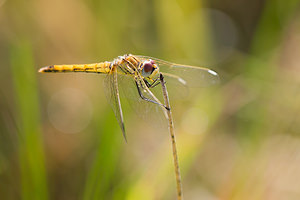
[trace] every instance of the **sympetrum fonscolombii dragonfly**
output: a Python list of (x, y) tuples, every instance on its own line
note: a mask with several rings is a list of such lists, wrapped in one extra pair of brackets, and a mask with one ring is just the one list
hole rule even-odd
[[(172, 117), (169, 102), (168, 95), (165, 84), (165, 79), (168, 85), (168, 79), (176, 82), (181, 85), (195, 87), (214, 84), (220, 81), (217, 73), (207, 68), (176, 64), (151, 57), (127, 54), (119, 57), (110, 62), (107, 61), (98, 63), (88, 64), (60, 65), (54, 65), (43, 67), (38, 71), (43, 73), (50, 72), (83, 72), (107, 74), (105, 81), (105, 87), (106, 95), (114, 111), (115, 115), (122, 130), (123, 135), (126, 141), (125, 129), (119, 91), (118, 78), (120, 76), (127, 76), (134, 81), (140, 98), (145, 101), (156, 104), (162, 107), (165, 112), (164, 113), (169, 122), (169, 129), (171, 137), (177, 187), (177, 196), (178, 200), (183, 199), (180, 173), (177, 155), (175, 136)], [(162, 104), (158, 98), (151, 92), (152, 89), (161, 84), (164, 97), (165, 104)]]
[(125, 129), (119, 91), (118, 80), (118, 76), (121, 75), (130, 76), (135, 82), (138, 94), (143, 100), (166, 107), (152, 94), (151, 89), (160, 84), (159, 74), (162, 74), (166, 78), (170, 78), (176, 81), (180, 84), (187, 86), (196, 87), (218, 83), (219, 78), (216, 72), (206, 68), (177, 64), (150, 57), (146, 56), (143, 56), (127, 54), (128, 55), (120, 56), (111, 62), (106, 61), (104, 62), (89, 64), (54, 65), (43, 67), (38, 71), (43, 73), (52, 72), (81, 72), (94, 73), (107, 74), (105, 81), (105, 89), (109, 102), (112, 106), (112, 107), (122, 131), (123, 135), (126, 141)]

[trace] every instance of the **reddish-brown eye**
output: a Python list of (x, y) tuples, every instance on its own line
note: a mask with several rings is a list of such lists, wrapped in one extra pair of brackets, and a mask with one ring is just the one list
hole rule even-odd
[(153, 64), (149, 62), (148, 64), (148, 62), (144, 64), (144, 68), (143, 68), (145, 73), (151, 72), (153, 69)]

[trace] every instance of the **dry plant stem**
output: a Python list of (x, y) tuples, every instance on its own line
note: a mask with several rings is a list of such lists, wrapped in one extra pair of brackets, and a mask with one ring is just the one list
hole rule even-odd
[(181, 180), (181, 178), (179, 165), (177, 152), (175, 134), (174, 127), (171, 110), (170, 107), (169, 99), (167, 89), (165, 84), (163, 75), (161, 73), (160, 75), (160, 80), (162, 87), (163, 94), (165, 103), (165, 106), (169, 109), (164, 109), (167, 114), (167, 116), (169, 124), (169, 130), (171, 137), (172, 144), (173, 156), (175, 170), (177, 189), (177, 198), (178, 200), (182, 200), (183, 198)]

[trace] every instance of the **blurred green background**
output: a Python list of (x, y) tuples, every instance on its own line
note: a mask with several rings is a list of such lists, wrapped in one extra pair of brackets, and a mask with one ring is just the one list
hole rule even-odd
[(127, 129), (128, 145), (123, 141), (121, 131), (105, 97), (102, 85), (104, 76), (89, 74), (38, 74), (37, 70), (44, 65), (101, 62), (128, 53), (152, 56), (174, 62), (199, 66), (206, 66), (218, 72), (221, 78), (220, 85), (208, 88), (192, 90), (186, 99), (174, 99), (172, 103), (183, 183), (184, 198), (188, 200), (206, 199), (257, 200), (295, 200), (300, 198), (300, 57), (300, 0), (264, 0), (227, 0), (223, 1), (181, 0), (148, 0), (144, 1), (134, 0), (98, 0), (0, 0), (0, 190), (0, 199), (23, 199), (34, 200), (55, 199), (62, 200), (85, 199), (126, 199), (131, 200), (176, 199), (175, 177), (172, 163), (171, 144), (166, 127), (158, 121), (156, 115), (149, 112), (142, 118), (129, 106), (124, 105), (125, 123)]

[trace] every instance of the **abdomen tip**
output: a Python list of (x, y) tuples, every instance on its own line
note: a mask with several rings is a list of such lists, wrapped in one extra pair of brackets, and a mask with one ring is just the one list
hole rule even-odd
[(38, 73), (39, 71), (39, 73), (52, 72), (54, 71), (54, 67), (52, 64), (51, 66), (47, 66), (39, 69)]

